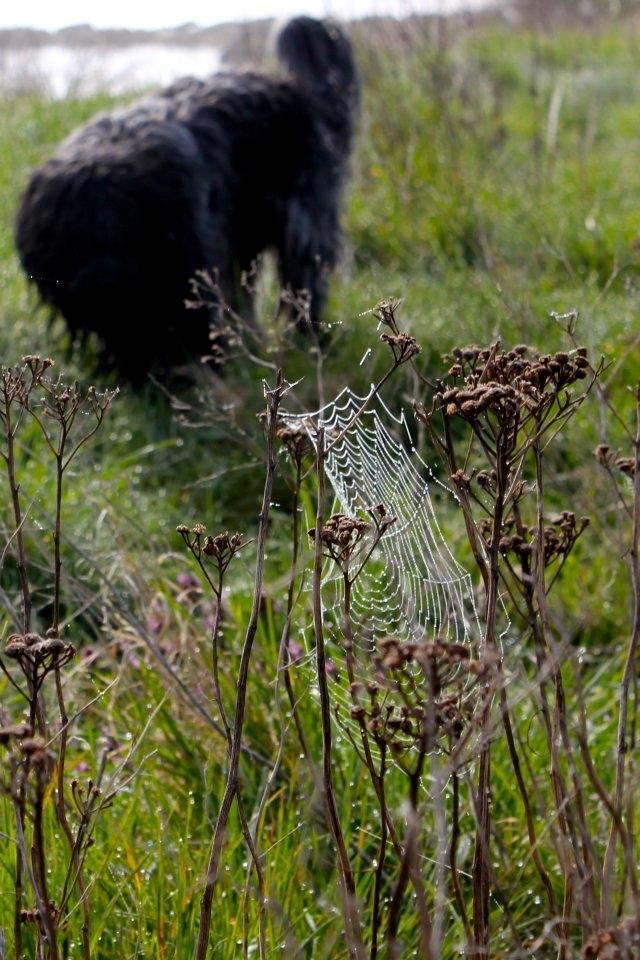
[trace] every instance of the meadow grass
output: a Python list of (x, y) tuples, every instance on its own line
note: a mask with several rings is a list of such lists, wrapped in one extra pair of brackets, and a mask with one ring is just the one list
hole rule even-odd
[[(602, 394), (633, 429), (633, 387), (639, 376), (638, 347), (640, 184), (640, 32), (625, 22), (593, 30), (540, 33), (492, 27), (446, 36), (381, 37), (361, 47), (363, 113), (346, 209), (346, 246), (343, 266), (332, 288), (322, 383), (327, 400), (345, 384), (361, 390), (380, 375), (387, 361), (368, 310), (382, 297), (402, 297), (401, 323), (422, 345), (421, 367), (432, 377), (443, 368), (439, 357), (461, 343), (532, 343), (544, 352), (566, 348), (566, 335), (551, 314), (579, 310), (577, 337), (593, 359), (607, 358)], [(124, 785), (98, 822), (87, 862), (92, 910), (92, 957), (182, 959), (193, 955), (206, 854), (224, 783), (226, 744), (187, 700), (176, 676), (197, 703), (214, 713), (209, 675), (210, 596), (174, 528), (201, 519), (212, 533), (229, 528), (255, 538), (265, 450), (260, 425), (262, 368), (231, 360), (221, 384), (202, 376), (199, 389), (185, 388), (180, 416), (154, 384), (135, 394), (125, 384), (93, 446), (74, 462), (64, 507), (63, 584), (65, 635), (79, 650), (65, 677), (70, 712), (84, 708), (70, 735), (68, 776), (93, 777), (105, 749), (110, 777), (124, 760)], [(550, 601), (564, 641), (580, 653), (593, 758), (606, 789), (613, 785), (618, 688), (630, 629), (631, 599), (625, 562), (630, 536), (605, 474), (591, 455), (603, 440), (631, 454), (620, 425), (595, 390), (548, 455), (550, 506), (590, 515), (591, 525), (567, 560)], [(269, 895), (268, 956), (347, 957), (333, 849), (317, 786), (294, 739), (289, 720), (283, 764), (263, 815), (260, 840)], [(60, 321), (49, 322), (20, 272), (12, 241), (12, 218), (30, 169), (77, 125), (114, 101), (107, 97), (53, 102), (26, 95), (0, 104), (0, 359), (10, 364), (29, 352), (51, 356), (71, 378), (114, 384), (113, 374), (101, 378), (92, 348), (69, 345)], [(493, 754), (495, 843), (492, 957), (512, 957), (542, 934), (542, 896), (505, 745), (498, 737)], [(265, 585), (250, 681), (244, 741), (258, 756), (274, 757), (281, 735), (273, 685), (282, 628), (290, 530), (290, 489), (276, 476)], [(334, 748), (337, 803), (363, 900), (371, 893), (377, 844), (373, 789), (345, 734), (338, 731)], [(52, 474), (31, 423), (21, 435), (20, 455), (35, 601), (44, 625), (51, 597)], [(243, 931), (242, 901), (248, 859), (236, 810), (231, 813), (211, 933), (214, 957), (258, 956), (258, 924), (252, 880), (247, 931)], [(251, 603), (253, 555), (250, 545), (233, 564), (224, 601), (221, 682), (223, 700), (233, 705), (239, 653)], [(301, 410), (318, 405), (317, 365), (306, 344), (286, 345), (265, 308), (267, 359), (282, 366), (289, 381), (304, 377), (295, 400)], [(0, 927), (13, 956), (13, 817), (10, 804), (1, 799)], [(517, 738), (526, 748), (529, 781), (543, 785), (548, 771), (536, 703), (523, 695), (516, 714)], [(306, 735), (314, 757), (321, 755), (318, 703), (303, 673), (295, 678)], [(45, 808), (51, 890), (60, 885), (67, 861), (51, 802)], [(264, 787), (266, 770), (258, 759), (242, 761), (242, 789), (250, 816)], [(440, 508), (457, 557), (472, 567), (472, 556), (450, 498), (441, 497)], [(532, 655), (521, 642), (526, 630), (514, 614), (511, 647), (522, 660), (513, 677), (522, 685), (532, 674)], [(458, 957), (465, 934), (454, 907), (448, 912), (441, 957)], [(408, 403), (423, 389), (402, 369), (385, 394), (388, 403)], [(401, 916), (402, 957), (420, 956), (416, 916), (409, 909)], [(466, 804), (458, 860), (464, 877), (472, 870), (473, 815)], [(589, 821), (601, 856), (608, 825), (588, 783)], [(73, 902), (64, 955), (80, 957), (78, 906)], [(16, 566), (3, 553), (2, 588), (16, 602)], [(314, 526), (314, 486), (301, 494), (305, 527)], [(3, 722), (17, 712), (12, 689), (1, 680)], [(390, 803), (403, 796), (403, 775), (391, 771)], [(303, 593), (296, 619), (309, 623), (310, 594)], [(433, 881), (433, 851), (424, 848), (426, 883)], [(25, 927), (25, 956), (35, 956), (33, 931)], [(14, 533), (7, 507), (1, 522), (6, 543)], [(11, 609), (2, 609), (3, 635), (13, 632)], [(538, 829), (544, 834), (547, 797), (541, 796)], [(558, 949), (548, 941), (534, 955), (555, 957)], [(425, 812), (426, 837), (434, 837), (434, 813)], [(159, 647), (165, 666), (149, 648)]]

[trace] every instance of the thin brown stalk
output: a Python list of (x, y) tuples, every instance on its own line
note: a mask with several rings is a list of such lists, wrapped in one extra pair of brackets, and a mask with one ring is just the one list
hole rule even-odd
[[(398, 932), (406, 886), (411, 881), (416, 895), (421, 953), (424, 960), (433, 960), (432, 945), (433, 930), (422, 882), (420, 859), (418, 802), (419, 790), (425, 758), (430, 744), (433, 740), (433, 725), (428, 715), (423, 722), (423, 731), (415, 767), (410, 776), (409, 799), (409, 809), (403, 855), (389, 909), (388, 919), (387, 954), (389, 960), (399, 960), (401, 955)], [(433, 714), (431, 700), (427, 709), (427, 714)]]
[[(636, 432), (634, 442), (634, 489), (632, 534), (629, 561), (633, 593), (633, 617), (632, 630), (619, 691), (619, 708), (616, 747), (616, 771), (613, 801), (617, 818), (622, 816), (625, 800), (625, 770), (628, 751), (629, 699), (631, 684), (635, 675), (637, 655), (640, 644), (640, 563), (639, 559), (640, 537), (640, 384), (636, 388)], [(602, 875), (601, 902), (602, 919), (604, 923), (613, 923), (613, 911), (611, 883), (614, 865), (616, 838), (619, 832), (613, 818), (605, 854)]]
[(529, 794), (525, 783), (511, 724), (509, 704), (506, 689), (503, 682), (500, 689), (501, 714), (505, 731), (509, 754), (516, 781), (525, 813), (529, 841), (532, 857), (547, 895), (550, 910), (552, 915), (556, 914), (558, 909), (552, 885), (548, 874), (544, 866), (539, 852), (534, 819), (529, 798)]
[(275, 456), (275, 439), (278, 408), (285, 389), (284, 381), (279, 370), (275, 390), (266, 390), (267, 408), (267, 463), (257, 542), (257, 552), (252, 607), (241, 655), (237, 685), (237, 696), (232, 731), (232, 746), (226, 784), (212, 838), (204, 891), (201, 903), (199, 930), (195, 953), (196, 960), (206, 960), (211, 923), (211, 915), (214, 891), (218, 878), (220, 860), (229, 814), (239, 786), (239, 768), (250, 662), (259, 618), (264, 572), (267, 530), (276, 463)]
[(80, 852), (74, 839), (72, 830), (67, 817), (67, 808), (64, 790), (65, 766), (69, 724), (59, 668), (55, 668), (56, 691), (58, 703), (61, 728), (60, 741), (58, 753), (55, 807), (58, 821), (67, 841), (78, 887), (83, 916), (82, 931), (82, 940), (83, 960), (90, 960), (91, 953), (90, 946), (90, 909), (88, 899), (88, 894), (80, 859)]
[[(569, 769), (573, 791), (573, 797), (565, 796), (564, 811), (573, 849), (575, 866), (580, 882), (582, 920), (585, 930), (591, 930), (596, 919), (598, 906), (595, 885), (595, 878), (597, 858), (586, 822), (583, 786), (576, 765), (568, 727), (565, 691), (561, 671), (561, 656), (551, 631), (545, 577), (544, 535), (545, 527), (544, 493), (545, 489), (542, 463), (543, 455), (540, 443), (536, 442), (532, 448), (535, 462), (537, 530), (536, 561), (534, 576), (534, 593), (537, 606), (537, 617), (543, 645), (551, 659), (551, 673), (555, 697), (553, 717), (552, 742), (560, 740)], [(563, 917), (563, 922), (567, 922), (569, 917)]]
[[(301, 460), (298, 456), (295, 462), (296, 471), (293, 491), (292, 556), (288, 580), (286, 613), (278, 653), (274, 694), (280, 721), (280, 737), (276, 757), (267, 778), (255, 811), (252, 815), (252, 842), (257, 852), (258, 835), (262, 819), (271, 790), (280, 770), (285, 745), (286, 727), (280, 696), (280, 676), (282, 672), (293, 720), (303, 754), (315, 782), (320, 782), (307, 744), (290, 673), (290, 661), (289, 648), (292, 620), (296, 597), (295, 590), (298, 573), (298, 565), (300, 526), (298, 513), (302, 471)], [(243, 898), (243, 916), (247, 916), (250, 876), (254, 865), (259, 873), (259, 890), (264, 891), (263, 871), (260, 859), (253, 858), (252, 864), (248, 866)], [(248, 956), (247, 925), (245, 921), (244, 950)], [(286, 925), (291, 926), (281, 907), (280, 912)], [(251, 829), (247, 823), (247, 830)], [(266, 940), (264, 946), (266, 952)]]
[(26, 837), (24, 831), (24, 809), (14, 797), (14, 806), (16, 817), (16, 839), (21, 858), (24, 873), (28, 876), (35, 900), (38, 913), (50, 950), (51, 960), (57, 960), (58, 955), (56, 938), (47, 904), (43, 897), (35, 872), (35, 868), (28, 854)]
[(52, 910), (48, 891), (44, 836), (43, 829), (44, 785), (41, 779), (42, 771), (38, 769), (35, 773), (36, 780), (35, 793), (32, 805), (32, 839), (31, 854), (33, 869), (33, 877), (40, 895), (39, 902), (40, 918), (44, 927), (49, 945), (49, 960), (58, 960), (59, 954), (58, 949), (56, 925)]
[[(23, 885), (23, 860), (20, 845), (16, 844), (14, 895), (14, 940), (16, 960), (22, 960), (22, 919), (21, 915), (22, 909)], [(16, 795), (14, 799), (15, 816), (20, 819), (21, 829), (24, 834), (25, 804), (24, 789), (22, 783), (16, 787)]]
[(381, 754), (378, 778), (379, 790), (379, 803), (380, 837), (375, 873), (373, 898), (371, 918), (371, 935), (370, 960), (376, 960), (378, 953), (378, 940), (381, 922), (381, 898), (387, 847), (387, 827), (385, 781), (386, 767), (386, 743), (381, 743), (380, 748)]
[(346, 847), (336, 805), (332, 771), (332, 742), (330, 697), (327, 680), (321, 588), (322, 584), (322, 531), (324, 523), (325, 497), (325, 428), (319, 427), (316, 443), (316, 463), (318, 490), (313, 577), (313, 613), (318, 681), (320, 700), (323, 747), (323, 789), (330, 830), (337, 850), (349, 955), (357, 960), (366, 960), (358, 909), (355, 882)]
[(4, 420), (6, 444), (6, 451), (2, 455), (5, 461), (14, 518), (16, 549), (16, 561), (21, 588), (23, 611), (23, 632), (28, 633), (31, 627), (31, 619), (32, 601), (28, 573), (26, 550), (23, 528), (24, 522), (20, 499), (20, 486), (16, 474), (15, 447), (15, 429), (12, 418), (12, 403), (5, 391), (4, 402)]
[(292, 526), (292, 555), (287, 592), (286, 616), (281, 641), (282, 661), (285, 689), (288, 698), (292, 716), (302, 751), (308, 764), (311, 764), (311, 756), (307, 742), (293, 686), (291, 671), (291, 661), (289, 647), (295, 596), (295, 588), (298, 572), (298, 564), (300, 545), (300, 523), (299, 519), (300, 499), (300, 493), (302, 477), (302, 466), (299, 457), (296, 462), (296, 470), (293, 493), (292, 504), (293, 521)]
[(467, 941), (471, 943), (472, 931), (462, 890), (457, 862), (457, 855), (458, 845), (461, 833), (460, 824), (460, 794), (459, 777), (457, 771), (453, 770), (451, 775), (452, 787), (452, 821), (449, 851), (449, 863), (453, 890), (456, 903), (464, 928)]
[[(490, 872), (489, 847), (491, 833), (490, 810), (491, 778), (491, 748), (488, 733), (490, 698), (485, 695), (483, 710), (480, 719), (480, 729), (482, 734), (478, 776), (476, 830), (473, 869), (473, 943), (470, 953), (471, 960), (485, 960), (489, 952), (489, 918)], [(499, 583), (499, 545), (502, 534), (505, 489), (508, 478), (508, 470), (503, 452), (500, 448), (496, 464), (497, 486), (491, 537), (488, 553), (488, 573), (484, 636), (482, 640), (480, 656), (495, 655), (497, 649), (496, 638)], [(488, 680), (484, 685), (486, 695), (492, 681)]]

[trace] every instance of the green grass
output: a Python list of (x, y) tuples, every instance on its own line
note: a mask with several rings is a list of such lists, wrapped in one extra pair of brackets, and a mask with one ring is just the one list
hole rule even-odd
[[(327, 399), (344, 384), (363, 389), (387, 363), (367, 311), (382, 296), (402, 296), (401, 320), (421, 344), (428, 374), (443, 370), (440, 356), (455, 345), (496, 339), (556, 350), (567, 342), (551, 313), (579, 309), (578, 340), (611, 363), (605, 390), (623, 418), (632, 423), (631, 387), (640, 375), (638, 347), (640, 208), (640, 34), (624, 25), (541, 36), (492, 28), (462, 36), (440, 50), (418, 37), (412, 45), (361, 49), (364, 82), (363, 115), (347, 200), (345, 263), (333, 286), (328, 321), (334, 326), (324, 365)], [(110, 775), (136, 742), (122, 779), (137, 771), (100, 820), (89, 862), (95, 959), (185, 960), (192, 953), (206, 850), (224, 781), (223, 742), (195, 714), (141, 640), (126, 610), (144, 624), (154, 610), (162, 615), (156, 639), (196, 699), (210, 701), (204, 590), (185, 598), (175, 578), (190, 566), (175, 533), (176, 524), (202, 518), (212, 532), (231, 527), (254, 537), (262, 478), (261, 369), (235, 362), (204, 403), (190, 392), (196, 429), (185, 429), (156, 388), (122, 392), (94, 448), (75, 465), (65, 508), (65, 591), (70, 640), (96, 657), (77, 660), (67, 682), (72, 711), (104, 692), (76, 722), (68, 769), (94, 775), (105, 738), (111, 738)], [(629, 631), (630, 598), (623, 558), (627, 543), (605, 479), (590, 455), (606, 429), (613, 446), (624, 442), (621, 430), (591, 398), (551, 453), (550, 497), (554, 505), (591, 515), (593, 522), (565, 569), (553, 601), (564, 636), (583, 649), (595, 759), (607, 788), (612, 784), (617, 688)], [(314, 787), (289, 731), (284, 765), (268, 804), (261, 840), (270, 895), (270, 956), (292, 955), (280, 916), (287, 915), (302, 958), (346, 957), (332, 849)], [(9, 364), (28, 351), (51, 355), (70, 376), (99, 381), (91, 354), (68, 345), (61, 322), (49, 323), (20, 272), (12, 241), (12, 219), (29, 171), (67, 133), (112, 100), (50, 102), (26, 96), (0, 103), (0, 358)], [(497, 743), (495, 817), (502, 848), (494, 864), (499, 895), (491, 906), (498, 931), (492, 957), (508, 957), (513, 946), (500, 897), (506, 899), (523, 943), (540, 935), (540, 884), (527, 853), (526, 836), (505, 747)], [(273, 700), (289, 523), (287, 486), (279, 479), (274, 500), (265, 607), (260, 623), (248, 705), (246, 740), (255, 751), (274, 756), (280, 726)], [(363, 896), (370, 888), (375, 843), (370, 832), (371, 790), (344, 736), (338, 742), (337, 791)], [(29, 431), (23, 436), (24, 494), (33, 504), (29, 534), (38, 603), (45, 610), (50, 590), (51, 477)], [(215, 901), (212, 941), (221, 960), (242, 956), (242, 901), (246, 855), (235, 814), (226, 841), (224, 880)], [(249, 611), (253, 554), (250, 547), (233, 569), (224, 633), (223, 694), (232, 703), (240, 644)], [(305, 348), (283, 346), (269, 326), (267, 343), (290, 380), (305, 376), (297, 391), (302, 408), (318, 403), (314, 365)], [(2, 839), (0, 921), (12, 953), (12, 845)], [(534, 748), (540, 722), (526, 701), (517, 717), (521, 739), (533, 738), (532, 771), (545, 781), (545, 760)], [(51, 804), (46, 816), (51, 848), (51, 888), (55, 889), (65, 865)], [(241, 768), (247, 808), (251, 812), (263, 785), (264, 769), (248, 761)], [(303, 695), (303, 715), (316, 756), (321, 755), (316, 699)], [(513, 673), (520, 682), (531, 671), (530, 654), (521, 650), (515, 620)], [(463, 930), (451, 911), (443, 956), (456, 957)], [(408, 402), (415, 385), (400, 376), (385, 395), (390, 403)], [(447, 498), (439, 504), (452, 529), (454, 549), (470, 563)], [(402, 922), (409, 958), (417, 941), (411, 911)], [(13, 834), (9, 804), (0, 801), (1, 837)], [(78, 919), (72, 915), (69, 957), (79, 957)], [(257, 911), (251, 906), (250, 957), (257, 957)], [(15, 714), (11, 688), (0, 682), (1, 708)], [(16, 572), (7, 560), (1, 586), (13, 592)], [(460, 852), (461, 869), (469, 871), (473, 852), (465, 839)], [(215, 405), (232, 402), (234, 417), (216, 418)], [(433, 821), (426, 815), (425, 854), (436, 835)], [(302, 595), (299, 624), (308, 625), (308, 597)], [(312, 489), (305, 502), (307, 526), (312, 526)], [(4, 634), (11, 632), (10, 616), (0, 611)], [(371, 344), (372, 358), (359, 364)]]

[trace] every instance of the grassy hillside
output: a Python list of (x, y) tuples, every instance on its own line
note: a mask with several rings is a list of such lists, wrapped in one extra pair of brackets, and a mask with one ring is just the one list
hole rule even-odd
[[(638, 361), (640, 194), (640, 31), (633, 20), (587, 30), (535, 32), (496, 26), (446, 32), (423, 26), (359, 42), (364, 107), (346, 207), (345, 257), (331, 295), (326, 336), (316, 348), (287, 335), (271, 316), (272, 284), (264, 283), (262, 365), (233, 356), (221, 380), (200, 373), (197, 386), (173, 385), (178, 403), (153, 383), (136, 394), (124, 385), (92, 442), (82, 449), (66, 474), (61, 543), (61, 624), (77, 655), (61, 672), (70, 718), (63, 790), (73, 831), (82, 820), (90, 777), (113, 802), (90, 823), (95, 833), (83, 864), (86, 898), (75, 884), (59, 931), (60, 957), (184, 959), (193, 955), (208, 848), (224, 788), (227, 758), (209, 673), (216, 601), (175, 527), (204, 521), (210, 533), (238, 529), (251, 542), (229, 566), (221, 601), (220, 688), (227, 712), (233, 713), (240, 653), (250, 616), (259, 508), (265, 473), (262, 377), (273, 385), (278, 364), (290, 382), (303, 378), (285, 406), (311, 410), (346, 386), (362, 392), (388, 368), (389, 358), (370, 310), (381, 297), (401, 297), (397, 321), (420, 343), (419, 371), (428, 379), (447, 376), (441, 356), (472, 343), (532, 344), (544, 354), (573, 348), (555, 314), (579, 313), (575, 335), (595, 366), (605, 357), (601, 380), (545, 453), (547, 510), (588, 515), (592, 522), (560, 565), (545, 626), (563, 665), (546, 673), (553, 710), (564, 684), (569, 743), (558, 761), (577, 820), (569, 840), (554, 799), (531, 617), (502, 585), (505, 662), (514, 734), (538, 840), (533, 846), (499, 714), (492, 727), (491, 958), (578, 956), (589, 935), (638, 909), (620, 842), (611, 872), (616, 903), (585, 928), (587, 877), (576, 879), (568, 906), (562, 843), (580, 850), (575, 871), (591, 863), (598, 900), (607, 842), (614, 785), (621, 679), (631, 631), (633, 600), (628, 574), (633, 485), (620, 471), (603, 469), (591, 453), (598, 443), (630, 458)], [(312, 664), (292, 669), (293, 712), (278, 651), (286, 621), (295, 474), (281, 450), (272, 495), (265, 574), (250, 672), (240, 778), (245, 814), (256, 834), (264, 873), (266, 956), (347, 958), (336, 855), (322, 800), (320, 707)], [(435, 918), (439, 957), (463, 956), (472, 909), (475, 821), (473, 795), (479, 752), (470, 754), (458, 771), (460, 895), (454, 890), (448, 857), (454, 794), (451, 780), (439, 781), (438, 750), (431, 751), (416, 794), (421, 825), (420, 881), (403, 892), (397, 882), (403, 856), (390, 844), (380, 869), (381, 821), (357, 726), (348, 721), (334, 727), (333, 766), (337, 807), (353, 871), (370, 956), (372, 906), (379, 885), (380, 957), (426, 956), (419, 906)], [(49, 322), (20, 273), (12, 243), (13, 212), (29, 171), (68, 132), (111, 101), (0, 100), (0, 358), (7, 364), (39, 352), (80, 383), (115, 386), (96, 369), (94, 348), (69, 344), (60, 321)], [(36, 632), (50, 627), (54, 599), (55, 469), (37, 424), (26, 416), (15, 447)], [(258, 893), (236, 806), (229, 821), (211, 927), (212, 957), (260, 957)], [(16, 768), (6, 763), (0, 800), (0, 924), (10, 957), (15, 955)], [(47, 884), (54, 900), (76, 874), (56, 809), (56, 775), (41, 792)], [(15, 520), (8, 494), (2, 500), (1, 622), (5, 639), (20, 626), (20, 574)], [(293, 641), (312, 653), (311, 547), (305, 534), (294, 586)], [(454, 555), (472, 571), (480, 611), (484, 594), (458, 507), (444, 489), (433, 498)], [(394, 409), (431, 398), (431, 390), (407, 364), (388, 382), (383, 398)], [(339, 623), (328, 635), (329, 693), (349, 713), (347, 670)], [(407, 839), (407, 777), (398, 762), (387, 775), (388, 807), (403, 844)], [(18, 664), (6, 658), (0, 703), (2, 725), (20, 720), (24, 705), (10, 683)], [(54, 674), (43, 685), (50, 749), (61, 767)], [(301, 529), (315, 526), (316, 484), (311, 472), (300, 493)], [(40, 802), (32, 769), (24, 792), (28, 836)], [(35, 956), (38, 922), (28, 918), (22, 928), (24, 957)], [(399, 902), (399, 954), (386, 944), (395, 893)], [(449, 474), (419, 429), (422, 456), (445, 481)], [(634, 749), (627, 754), (626, 797), (635, 794)], [(625, 838), (638, 831), (637, 809), (624, 808)], [(90, 904), (91, 926), (82, 946), (83, 898)], [(535, 472), (526, 463), (523, 496), (536, 489)], [(464, 450), (466, 423), (455, 421), (453, 442)], [(24, 909), (37, 908), (25, 875)], [(586, 730), (595, 779), (580, 746)], [(298, 716), (311, 764), (295, 732)], [(536, 523), (532, 497), (523, 508)], [(4, 757), (19, 756), (11, 740)], [(636, 679), (630, 707), (635, 723)]]

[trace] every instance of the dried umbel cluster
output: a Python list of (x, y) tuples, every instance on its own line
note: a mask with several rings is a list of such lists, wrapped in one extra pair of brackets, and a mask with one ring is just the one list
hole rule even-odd
[(0, 408), (0, 417), (6, 414), (6, 406), (14, 403), (25, 405), (33, 389), (40, 385), (46, 372), (53, 364), (53, 360), (33, 355), (28, 355), (22, 358), (22, 363), (14, 366), (2, 367), (0, 371), (0, 394), (2, 401)]
[(400, 753), (409, 748), (418, 734), (423, 712), (419, 707), (412, 708), (406, 705), (397, 706), (387, 701), (385, 686), (375, 682), (366, 683), (355, 681), (350, 685), (349, 690), (353, 705), (349, 711), (351, 718), (361, 725), (364, 724), (378, 746), (387, 745), (396, 753)]
[[(591, 368), (585, 347), (543, 355), (523, 344), (505, 352), (498, 341), (489, 347), (456, 348), (444, 361), (451, 364), (447, 374), (457, 382), (449, 387), (440, 382), (430, 409), (415, 403), (415, 416), (425, 424), (450, 473), (450, 479), (459, 497), (474, 556), (488, 584), (488, 565), (496, 566), (499, 558), (517, 557), (522, 565), (530, 569), (533, 553), (542, 561), (538, 543), (544, 542), (544, 565), (566, 559), (590, 521), (585, 517), (578, 518), (569, 509), (553, 519), (545, 519), (541, 529), (527, 521), (527, 501), (536, 486), (525, 483), (525, 462), (531, 461), (531, 474), (540, 475), (543, 453), (543, 438), (556, 433), (579, 407), (598, 373)], [(464, 440), (467, 449), (456, 450), (459, 430), (453, 431), (453, 418), (465, 421), (472, 435)], [(571, 391), (571, 386), (586, 380), (591, 370), (590, 380), (582, 390)], [(482, 515), (476, 519), (476, 507)]]
[(392, 352), (396, 366), (399, 366), (414, 357), (421, 352), (421, 347), (413, 337), (403, 332), (396, 334), (382, 334), (380, 338), (383, 342), (387, 343)]
[[(349, 571), (352, 560), (361, 553), (363, 547), (368, 546), (370, 550), (374, 549), (380, 538), (395, 522), (396, 518), (389, 515), (383, 503), (368, 511), (371, 520), (349, 516), (343, 513), (335, 513), (327, 520), (322, 529), (321, 538), (325, 551), (325, 555), (336, 563), (345, 574)], [(316, 538), (316, 528), (308, 530), (308, 535), (313, 543)]]
[(448, 416), (459, 416), (471, 422), (488, 411), (503, 419), (511, 416), (522, 408), (538, 418), (555, 402), (559, 394), (576, 382), (586, 378), (589, 365), (585, 348), (579, 348), (571, 354), (561, 351), (554, 354), (540, 355), (531, 347), (520, 345), (508, 351), (501, 351), (498, 342), (489, 348), (472, 347), (455, 349), (450, 358), (453, 362), (447, 373), (455, 380), (461, 379), (463, 383), (445, 389), (436, 396)]
[(118, 389), (99, 391), (92, 385), (84, 392), (78, 382), (67, 383), (61, 377), (53, 378), (47, 373), (55, 361), (32, 355), (23, 358), (21, 366), (3, 369), (3, 383), (13, 389), (13, 400), (25, 407), (40, 426), (54, 450), (56, 439), (45, 427), (45, 421), (63, 426), (67, 434), (71, 430), (80, 412), (91, 415), (95, 425), (87, 430), (86, 424), (81, 425), (86, 434), (76, 440), (75, 448), (81, 447), (101, 423), (113, 400), (118, 394)]
[(309, 431), (315, 429), (314, 426), (303, 421), (281, 419), (277, 429), (276, 435), (287, 451), (294, 465), (300, 466), (304, 458), (312, 454), (314, 450)]
[(400, 299), (394, 298), (388, 298), (380, 300), (372, 310), (372, 315), (377, 321), (379, 325), (388, 327), (395, 333), (400, 333), (399, 328), (397, 323), (395, 314), (401, 303)]
[(49, 751), (46, 740), (38, 735), (33, 735), (28, 725), (18, 724), (0, 728), (0, 745), (7, 747), (10, 752), (7, 768), (7, 776), (2, 788), (10, 795), (17, 796), (22, 787), (26, 784), (31, 773), (36, 773), (36, 787), (41, 790), (50, 780), (55, 764), (54, 755)]
[[(327, 520), (322, 529), (321, 536), (322, 543), (326, 549), (326, 554), (342, 567), (348, 564), (355, 551), (372, 529), (372, 524), (364, 519), (352, 517), (342, 513), (335, 513)], [(316, 528), (311, 528), (307, 533), (313, 543), (316, 538)]]
[(49, 759), (46, 742), (42, 737), (34, 735), (31, 727), (26, 721), (15, 724), (8, 724), (0, 727), (0, 745), (11, 748), (18, 754), (33, 764), (38, 765)]
[(9, 636), (4, 646), (4, 656), (19, 663), (27, 675), (41, 676), (56, 668), (60, 668), (68, 662), (75, 654), (75, 649), (73, 645), (64, 641), (53, 631), (47, 631), (47, 635), (43, 637), (35, 633), (15, 634)]
[(242, 535), (237, 532), (231, 535), (228, 531), (212, 536), (206, 534), (206, 527), (200, 522), (191, 527), (183, 524), (179, 525), (176, 529), (195, 558), (200, 564), (206, 557), (218, 569), (220, 573), (224, 573), (234, 556), (246, 545)]
[(63, 422), (73, 418), (83, 404), (87, 405), (96, 418), (101, 418), (105, 412), (117, 391), (111, 391), (97, 392), (95, 387), (91, 386), (83, 393), (78, 382), (68, 384), (61, 380), (54, 381), (43, 377), (42, 384), (45, 390), (41, 402), (43, 415), (54, 421)]
[(397, 299), (383, 299), (378, 302), (371, 312), (373, 317), (377, 320), (379, 326), (386, 326), (391, 331), (381, 334), (380, 341), (387, 343), (393, 354), (395, 368), (412, 359), (421, 352), (421, 348), (416, 339), (399, 328), (396, 318), (396, 313), (401, 301)]
[[(590, 518), (585, 516), (578, 518), (573, 511), (562, 511), (559, 515), (548, 520), (543, 532), (544, 548), (544, 563), (546, 567), (556, 560), (564, 560), (570, 554), (579, 538), (590, 524)], [(513, 516), (503, 522), (503, 533), (499, 542), (499, 550), (504, 555), (513, 554), (521, 563), (531, 557), (537, 548), (538, 527), (524, 525)], [(487, 518), (482, 518), (478, 525), (487, 545), (491, 540), (493, 529), (492, 521)]]
[[(400, 731), (407, 736), (424, 737), (426, 724), (433, 728), (431, 732), (433, 738), (443, 735), (452, 741), (458, 740), (473, 715), (475, 698), (470, 695), (473, 685), (480, 679), (486, 682), (498, 677), (499, 657), (487, 654), (482, 661), (472, 658), (470, 646), (441, 638), (431, 642), (402, 642), (392, 636), (381, 640), (374, 661), (377, 686), (383, 690), (387, 698), (392, 694), (395, 702), (399, 701), (398, 718), (412, 722), (411, 730), (397, 722), (380, 727), (380, 720), (376, 719), (373, 729), (378, 736), (382, 728), (395, 734)], [(371, 720), (380, 717), (376, 699), (373, 705)]]
[(581, 955), (582, 960), (636, 960), (640, 955), (640, 915), (623, 920), (616, 926), (598, 931), (590, 937), (584, 946)]
[(595, 457), (601, 465), (610, 470), (617, 469), (631, 479), (635, 476), (635, 457), (616, 456), (611, 446), (607, 444), (600, 444), (595, 448), (594, 453)]

